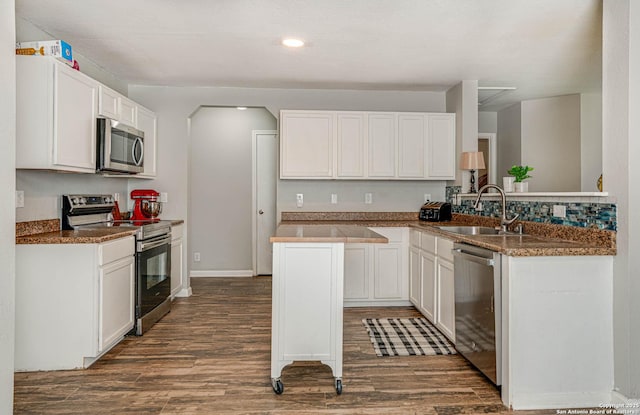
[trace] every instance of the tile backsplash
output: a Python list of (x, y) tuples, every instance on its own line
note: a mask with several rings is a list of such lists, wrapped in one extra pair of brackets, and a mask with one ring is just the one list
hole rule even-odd
[[(518, 213), (520, 220), (590, 228), (596, 228), (617, 231), (617, 206), (613, 203), (575, 202), (549, 201), (513, 200), (507, 199), (507, 206), (508, 218)], [(462, 199), (460, 205), (455, 205), (455, 195), (461, 192), (461, 186), (447, 186), (446, 191), (446, 198), (452, 205), (453, 212), (465, 214), (495, 217), (501, 217), (501, 200), (482, 199), (482, 211), (476, 211), (473, 206), (473, 200), (466, 198)], [(553, 216), (553, 205), (561, 205), (566, 207), (566, 217), (562, 218)]]

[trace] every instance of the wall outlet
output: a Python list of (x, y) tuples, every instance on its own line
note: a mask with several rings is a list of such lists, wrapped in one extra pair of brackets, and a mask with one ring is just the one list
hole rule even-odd
[(201, 258), (200, 252), (194, 252), (194, 262), (200, 262)]
[(115, 202), (119, 202), (120, 200), (120, 194), (118, 193), (114, 193), (113, 195), (113, 199)]
[(160, 202), (164, 203), (168, 203), (168, 193), (166, 192), (161, 192), (160, 195)]
[(566, 206), (562, 205), (553, 205), (553, 216), (555, 217), (566, 218)]
[(24, 206), (24, 191), (18, 190), (15, 193), (15, 207), (18, 208), (23, 208)]
[(303, 194), (296, 194), (296, 206), (299, 208), (303, 207)]
[(338, 202), (338, 195), (336, 194), (331, 194), (331, 204), (337, 204)]
[(426, 203), (430, 201), (431, 199), (431, 194), (425, 193), (424, 196), (424, 203)]
[(365, 193), (365, 204), (372, 204), (373, 202), (372, 193)]

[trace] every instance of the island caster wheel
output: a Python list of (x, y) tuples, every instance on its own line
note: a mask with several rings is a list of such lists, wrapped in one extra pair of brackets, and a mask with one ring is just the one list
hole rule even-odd
[(279, 379), (272, 379), (271, 381), (274, 392), (278, 395), (282, 394), (284, 390), (284, 387), (282, 382), (281, 379), (277, 378)]
[(335, 384), (336, 393), (339, 395), (343, 394), (342, 393), (342, 380), (340, 379), (336, 379)]

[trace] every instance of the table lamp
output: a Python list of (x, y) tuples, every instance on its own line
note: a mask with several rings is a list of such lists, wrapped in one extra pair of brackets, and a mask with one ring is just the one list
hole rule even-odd
[(460, 168), (464, 170), (470, 170), (470, 186), (469, 193), (476, 193), (475, 184), (475, 179), (474, 175), (476, 170), (485, 169), (485, 166), (483, 152), (463, 152), (461, 155)]

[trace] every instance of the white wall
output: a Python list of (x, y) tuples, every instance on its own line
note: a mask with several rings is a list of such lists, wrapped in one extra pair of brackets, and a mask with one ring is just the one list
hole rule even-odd
[[(277, 117), (281, 109), (323, 109), (393, 111), (420, 111), (445, 112), (445, 94), (436, 92), (318, 90), (304, 90), (233, 88), (159, 87), (129, 85), (129, 97), (154, 111), (158, 117), (158, 175), (156, 179), (143, 183), (147, 187), (156, 188), (169, 193), (169, 201), (163, 208), (163, 218), (181, 218), (187, 220), (187, 234), (193, 228), (188, 211), (188, 159), (189, 149), (188, 118), (199, 106), (234, 106), (265, 107)], [(348, 184), (335, 184), (338, 193)], [(136, 186), (140, 180), (132, 180), (129, 186)], [(421, 191), (418, 184), (417, 193)]]
[(0, 1), (0, 57), (0, 117), (0, 195), (0, 262), (1, 266), (0, 283), (0, 414), (9, 414), (13, 412), (13, 382), (14, 360), (15, 318), (15, 181), (15, 66), (15, 0)]
[(497, 133), (498, 129), (497, 119), (498, 113), (496, 112), (491, 112), (486, 111), (482, 112), (478, 112), (478, 129), (479, 133)]
[(231, 108), (202, 107), (191, 118), (191, 145), (189, 171), (190, 181), (189, 215), (192, 223), (198, 224), (189, 232), (189, 251), (188, 260), (193, 261), (193, 252), (201, 252), (201, 262), (191, 262), (191, 269), (199, 271), (208, 270), (252, 270), (252, 130), (276, 130), (277, 122), (274, 116), (264, 108), (249, 108), (243, 111)]
[(497, 179), (498, 183), (502, 182), (502, 177), (508, 176), (507, 172), (511, 166), (521, 164), (521, 104), (519, 103), (498, 112), (498, 123), (497, 140), (498, 154)]
[(580, 112), (581, 150), (581, 191), (590, 192), (598, 191), (597, 186), (597, 179), (602, 173), (602, 94), (589, 93), (591, 94), (580, 94)]
[[(81, 71), (92, 78), (97, 80), (119, 92), (126, 96), (128, 92), (128, 87), (127, 83), (117, 78), (80, 54), (77, 50), (73, 49), (73, 44), (71, 44), (74, 60), (77, 60)], [(16, 41), (25, 41), (48, 40), (56, 39), (20, 16), (16, 16), (15, 22), (16, 28)]]
[(603, 7), (603, 174), (604, 190), (617, 199), (618, 210), (617, 255), (614, 259), (614, 369), (616, 390), (625, 397), (640, 399), (640, 320), (640, 279), (637, 274), (640, 267), (640, 220), (637, 213), (640, 209), (640, 171), (635, 164), (635, 158), (640, 157), (640, 120), (637, 115), (640, 111), (640, 3), (630, 0), (604, 0)]
[(24, 191), (25, 207), (16, 209), (16, 218), (18, 222), (26, 221), (61, 218), (61, 194), (111, 194), (120, 193), (121, 210), (125, 210), (127, 205), (124, 201), (128, 200), (127, 185), (127, 178), (110, 178), (92, 174), (62, 173), (56, 173), (43, 171), (17, 170), (16, 175), (16, 189)]
[(477, 151), (478, 125), (478, 113), (477, 109), (478, 95), (477, 90), (478, 80), (464, 80), (447, 91), (446, 98), (446, 112), (452, 113), (456, 113), (456, 176), (455, 185), (462, 185), (462, 193), (468, 193), (470, 185), (470, 172), (458, 169), (460, 152)]
[(535, 168), (529, 180), (529, 191), (533, 192), (538, 191), (578, 191), (581, 187), (580, 138), (580, 94), (523, 101), (521, 107), (521, 164), (531, 166)]

